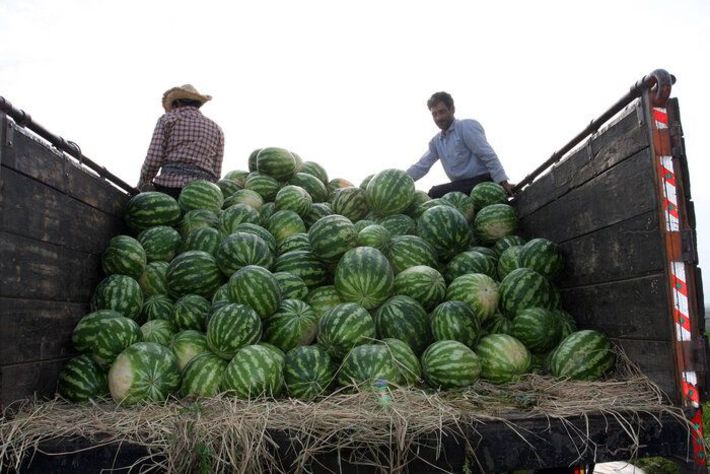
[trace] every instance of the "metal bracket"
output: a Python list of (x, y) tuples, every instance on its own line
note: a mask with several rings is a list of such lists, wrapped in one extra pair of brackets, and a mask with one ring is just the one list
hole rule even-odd
[(696, 237), (694, 229), (684, 229), (680, 231), (682, 250), (681, 257), (684, 262), (694, 264), (698, 264), (698, 257), (696, 245), (695, 246)]

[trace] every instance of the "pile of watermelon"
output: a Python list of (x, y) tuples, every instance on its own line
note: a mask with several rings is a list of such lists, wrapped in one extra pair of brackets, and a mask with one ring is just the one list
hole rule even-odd
[(124, 405), (164, 400), (170, 396), (213, 396), (221, 393), (242, 398), (289, 396), (307, 401), (350, 386), (360, 389), (411, 386), (440, 390), (468, 387), (480, 379), (501, 385), (532, 371), (565, 379), (597, 379), (611, 369), (615, 361), (608, 337), (594, 330), (577, 330), (573, 318), (560, 307), (560, 296), (555, 284), (563, 271), (563, 258), (556, 243), (538, 237), (527, 241), (516, 234), (519, 223), (502, 187), (494, 183), (479, 183), (469, 195), (454, 191), (436, 200), (415, 189), (414, 181), (402, 170), (387, 169), (366, 178), (359, 187), (343, 179), (329, 179), (324, 168), (287, 150), (273, 147), (256, 150), (249, 158), (248, 171), (230, 171), (217, 184), (198, 180), (185, 187), (177, 200), (159, 192), (143, 192), (129, 200), (124, 218), (132, 234), (113, 237), (101, 258), (105, 278), (95, 288), (90, 312), (77, 323), (72, 342), (81, 355), (70, 360), (59, 376), (59, 394), (76, 402), (107, 395)]

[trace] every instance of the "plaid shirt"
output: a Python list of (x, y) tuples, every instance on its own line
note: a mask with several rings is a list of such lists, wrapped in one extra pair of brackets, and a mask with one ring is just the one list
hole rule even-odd
[[(202, 114), (197, 107), (185, 106), (176, 108), (166, 113), (158, 119), (141, 173), (139, 185), (150, 183), (173, 188), (180, 188), (197, 179), (205, 179), (208, 175), (214, 183), (221, 175), (224, 146), (224, 136), (220, 126)], [(163, 169), (156, 178), (159, 168), (169, 164), (175, 164), (179, 168), (194, 168), (197, 174), (171, 169)]]

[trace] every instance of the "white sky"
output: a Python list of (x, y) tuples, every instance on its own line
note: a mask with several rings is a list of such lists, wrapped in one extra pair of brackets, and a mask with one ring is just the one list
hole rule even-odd
[[(398, 1), (272, 1), (226, 2), (208, 1), (0, 0), (0, 94), (49, 130), (80, 145), (85, 155), (135, 185), (155, 123), (162, 112), (160, 97), (169, 87), (189, 82), (215, 98), (201, 109), (223, 127), (226, 137), (224, 171), (246, 168), (246, 159), (253, 149), (266, 146), (283, 146), (325, 166), (331, 177), (343, 177), (357, 184), (367, 175), (389, 167), (405, 168), (421, 156), (436, 129), (424, 104), (433, 91), (446, 90), (455, 97), (458, 118), (478, 118), (514, 183), (524, 177), (627, 92), (636, 81), (655, 68), (665, 68), (679, 78), (672, 95), (679, 97), (697, 217), (701, 266), (710, 259), (710, 187), (702, 181), (710, 172), (706, 156), (710, 146), (710, 2), (701, 0), (651, 1)], [(422, 190), (446, 180), (439, 164), (416, 185)]]

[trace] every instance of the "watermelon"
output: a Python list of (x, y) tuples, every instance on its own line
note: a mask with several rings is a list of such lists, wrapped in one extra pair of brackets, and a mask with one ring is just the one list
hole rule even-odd
[(218, 228), (219, 218), (216, 212), (205, 209), (195, 209), (185, 213), (180, 222), (178, 228), (179, 232), (183, 239), (187, 237), (192, 231), (199, 228), (208, 227)]
[(444, 200), (440, 198), (436, 198), (421, 202), (419, 205), (412, 215), (416, 220), (426, 211), (434, 207), (439, 206), (445, 206), (455, 208), (451, 202)]
[(169, 264), (166, 262), (151, 262), (146, 265), (138, 280), (141, 291), (144, 298), (159, 294), (168, 294), (166, 275)]
[(342, 303), (331, 308), (320, 318), (317, 340), (330, 355), (336, 359), (341, 359), (354, 347), (375, 337), (375, 324), (369, 312), (361, 306), (355, 303)]
[(558, 301), (558, 295), (552, 284), (543, 276), (531, 269), (525, 268), (519, 268), (510, 272), (500, 283), (499, 291), (500, 295), (500, 307), (504, 314), (510, 318), (512, 318), (520, 311), (526, 308), (537, 307), (553, 309)]
[(522, 246), (517, 245), (506, 248), (500, 255), (497, 266), (497, 270), (498, 278), (501, 280), (507, 276), (511, 272), (521, 266), (520, 264), (519, 257)]
[(277, 245), (290, 236), (297, 233), (306, 233), (306, 227), (301, 217), (293, 211), (287, 210), (281, 210), (274, 213), (268, 220), (266, 228), (272, 233), (276, 240)]
[(271, 254), (275, 256), (277, 249), (277, 243), (274, 237), (267, 229), (260, 225), (245, 222), (238, 224), (233, 228), (233, 232), (244, 232), (249, 234), (253, 234), (259, 236), (267, 245)]
[(238, 225), (244, 223), (248, 223), (260, 225), (262, 221), (261, 215), (259, 211), (248, 205), (243, 203), (239, 203), (231, 206), (225, 210), (220, 214), (218, 228), (223, 235), (227, 236), (234, 232)]
[(512, 320), (498, 312), (483, 323), (483, 333), (488, 334), (506, 334), (510, 335), (512, 327)]
[(311, 196), (313, 203), (318, 203), (327, 201), (328, 197), (328, 191), (324, 183), (319, 179), (311, 174), (301, 172), (297, 173), (289, 180), (289, 184), (298, 186), (302, 188)]
[(451, 259), (446, 266), (444, 273), (445, 280), (449, 283), (460, 276), (471, 273), (477, 273), (484, 274), (494, 279), (497, 279), (497, 260), (476, 251), (470, 250), (460, 253)]
[(442, 196), (441, 200), (449, 203), (455, 207), (466, 218), (467, 222), (472, 223), (475, 216), (476, 209), (474, 199), (460, 191), (452, 191)]
[(446, 389), (466, 387), (474, 384), (478, 379), (482, 369), (481, 361), (475, 352), (461, 342), (449, 340), (435, 341), (426, 349), (421, 358), (422, 371), (425, 379), (431, 387)]
[(333, 285), (325, 285), (314, 288), (310, 291), (305, 300), (309, 304), (316, 314), (319, 319), (330, 309), (342, 303), (343, 302)]
[(194, 250), (181, 253), (171, 261), (166, 272), (166, 280), (169, 293), (172, 297), (177, 298), (189, 294), (196, 294), (206, 298), (210, 298), (223, 281), (223, 276), (214, 257), (206, 252)]
[(559, 343), (562, 328), (559, 320), (551, 310), (543, 308), (525, 308), (518, 312), (513, 319), (510, 334), (519, 340), (533, 353), (544, 353), (555, 347)]
[(224, 180), (228, 180), (236, 182), (240, 187), (243, 187), (247, 176), (249, 173), (249, 171), (239, 170), (231, 170), (225, 174), (222, 179)]
[(199, 295), (190, 294), (183, 296), (176, 301), (174, 305), (174, 310), (171, 321), (177, 330), (187, 330), (191, 329), (201, 331), (205, 328), (207, 319), (211, 311), (211, 304), (209, 300)]
[(363, 179), (359, 186), (359, 187), (364, 190), (368, 187), (367, 186), (371, 180), (374, 176), (374, 174), (370, 174)]
[(206, 336), (202, 333), (195, 330), (185, 330), (175, 334), (170, 342), (170, 346), (176, 357), (178, 367), (182, 372), (185, 368), (194, 357), (205, 352), (209, 352), (209, 348)]
[(268, 147), (260, 150), (256, 158), (256, 168), (258, 172), (272, 177), (279, 181), (284, 181), (289, 179), (296, 173), (296, 161), (292, 153), (286, 149), (274, 147)]
[(61, 397), (73, 402), (83, 402), (92, 399), (103, 397), (109, 393), (106, 371), (88, 355), (80, 355), (69, 360), (61, 370), (58, 377), (58, 392)]
[(401, 340), (396, 338), (386, 338), (381, 341), (387, 348), (392, 358), (393, 362), (399, 373), (399, 382), (405, 385), (413, 385), (421, 380), (421, 365), (419, 359), (410, 346)]
[(299, 345), (308, 345), (315, 339), (318, 326), (318, 319), (312, 308), (306, 303), (302, 301), (293, 299), (285, 299), (281, 303), (277, 311), (264, 321), (264, 328), (263, 341), (271, 344), (286, 352)]
[(315, 222), (308, 231), (308, 236), (311, 248), (314, 254), (324, 261), (334, 263), (338, 261), (343, 254), (357, 245), (358, 236), (352, 223), (348, 218), (337, 214), (333, 214), (322, 218)]
[(401, 374), (391, 355), (388, 346), (381, 344), (363, 344), (355, 347), (349, 352), (343, 361), (338, 374), (338, 383), (343, 387), (351, 385), (360, 388), (374, 388), (382, 384), (393, 384), (397, 385), (401, 383)]
[(121, 313), (108, 309), (94, 311), (87, 314), (80, 319), (74, 328), (72, 335), (72, 343), (75, 349), (80, 352), (86, 353), (90, 352), (95, 345), (96, 339), (99, 334), (100, 328), (104, 319), (118, 318), (122, 317)]
[(611, 343), (607, 336), (595, 330), (580, 330), (572, 333), (561, 341), (550, 357), (550, 369), (553, 376), (560, 378), (567, 378), (577, 380), (595, 380), (600, 378), (615, 365), (615, 357)]
[(262, 198), (264, 202), (269, 202), (273, 201), (280, 187), (279, 182), (274, 178), (265, 174), (257, 172), (252, 172), (247, 177), (245, 183), (245, 189), (251, 190), (259, 194)]
[(186, 396), (211, 397), (217, 395), (220, 391), (222, 381), (228, 362), (212, 353), (208, 352), (202, 352), (193, 357), (185, 367), (182, 373), (182, 380), (180, 388), (180, 392), (182, 396)]
[(309, 289), (325, 284), (327, 277), (327, 272), (321, 261), (317, 258), (313, 252), (305, 250), (293, 250), (285, 253), (277, 257), (272, 268), (277, 272), (288, 272), (293, 274), (302, 279)]
[(287, 252), (297, 250), (304, 250), (309, 251), (312, 249), (308, 233), (297, 233), (289, 236), (280, 243), (277, 247), (277, 251), (276, 255), (281, 255)]
[(298, 214), (299, 216), (304, 217), (310, 212), (312, 203), (312, 198), (304, 188), (294, 185), (286, 185), (279, 190), (275, 197), (276, 210), (289, 210)]
[(143, 294), (139, 283), (134, 279), (126, 275), (113, 274), (102, 280), (97, 286), (92, 297), (91, 306), (93, 310), (110, 309), (114, 310), (131, 319), (137, 319), (140, 313), (143, 302)]
[(216, 183), (222, 192), (225, 200), (236, 192), (243, 188), (243, 183), (240, 184), (238, 181), (231, 179), (223, 178), (216, 182)]
[(147, 259), (145, 251), (138, 240), (126, 235), (119, 235), (110, 239), (107, 247), (102, 255), (102, 269), (106, 275), (119, 274), (126, 275), (138, 279), (143, 272), (147, 263)]
[(373, 309), (388, 299), (393, 289), (394, 275), (387, 259), (380, 251), (371, 247), (357, 247), (345, 253), (336, 267), (334, 282), (335, 287), (343, 301), (358, 303), (366, 309)]
[(204, 180), (195, 180), (183, 187), (178, 198), (178, 203), (182, 210), (186, 212), (196, 209), (206, 209), (218, 213), (222, 208), (224, 197), (220, 188), (214, 183)]
[(212, 227), (202, 227), (191, 230), (182, 243), (181, 252), (184, 252), (192, 250), (198, 250), (206, 252), (214, 256), (216, 253), (219, 246), (222, 241), (223, 235), (220, 231)]
[(470, 192), (470, 196), (473, 200), (475, 208), (478, 211), (490, 205), (499, 204), (506, 204), (508, 200), (507, 194), (504, 188), (499, 184), (492, 182), (483, 182), (476, 185)]
[(489, 245), (493, 244), (499, 239), (508, 235), (514, 234), (518, 226), (518, 220), (514, 210), (509, 204), (493, 204), (483, 208), (477, 213), (473, 223), (474, 235), (477, 240), (485, 245)]
[(347, 188), (354, 187), (353, 183), (345, 179), (341, 178), (333, 178), (325, 184), (329, 192), (329, 198), (331, 201), (336, 192), (342, 189)]
[(137, 239), (145, 251), (147, 262), (160, 261), (170, 262), (178, 252), (182, 243), (182, 239), (178, 231), (171, 227), (165, 226), (155, 226), (146, 229), (138, 234)]
[(124, 219), (127, 225), (135, 231), (139, 232), (150, 227), (157, 226), (172, 226), (177, 224), (181, 217), (181, 209), (177, 202), (173, 197), (161, 192), (142, 192), (132, 197), (127, 203), (124, 215)]
[(365, 194), (367, 205), (376, 215), (385, 216), (400, 213), (408, 208), (414, 197), (415, 188), (414, 181), (405, 171), (397, 169), (386, 169), (376, 174), (369, 181), (365, 190)]
[(531, 364), (531, 354), (522, 342), (512, 336), (504, 334), (491, 334), (482, 338), (477, 347), (476, 351), (480, 358), (482, 367), (481, 376), (485, 379), (495, 384), (517, 381), (522, 374), (528, 372)]
[(268, 246), (264, 240), (256, 234), (241, 232), (235, 232), (225, 237), (218, 248), (215, 258), (219, 267), (223, 273), (228, 277), (241, 268), (250, 265), (260, 266), (269, 269), (273, 262), (273, 257)]
[(475, 251), (480, 253), (494, 260), (498, 258), (498, 256), (493, 248), (477, 245), (473, 245), (467, 250)]
[[(257, 159), (258, 155), (261, 150), (261, 148), (257, 148), (251, 152), (248, 158), (248, 168), (249, 172), (256, 172), (257, 170)], [(245, 179), (245, 181), (248, 176), (248, 173)]]
[(246, 204), (258, 211), (263, 207), (264, 201), (261, 195), (255, 191), (247, 189), (241, 189), (230, 196), (223, 202), (223, 210), (237, 204)]
[(283, 386), (283, 362), (273, 350), (260, 345), (249, 345), (239, 349), (226, 368), (222, 381), (222, 389), (242, 399), (252, 399), (264, 396), (278, 396)]
[(145, 342), (153, 342), (161, 344), (168, 347), (175, 333), (175, 329), (170, 321), (159, 319), (148, 321), (141, 326), (142, 340)]
[(521, 246), (526, 243), (525, 239), (517, 235), (512, 234), (503, 237), (497, 240), (496, 241), (493, 247), (494, 252), (500, 257), (503, 252), (507, 249), (514, 246)]
[(416, 235), (416, 221), (410, 216), (403, 214), (392, 214), (376, 220), (378, 224), (386, 228), (389, 232), (391, 236), (406, 235)]
[(446, 300), (452, 300), (463, 301), (469, 305), (482, 322), (491, 317), (496, 312), (499, 300), (499, 291), (498, 284), (490, 277), (483, 274), (474, 273), (472, 274), (465, 274), (453, 280), (447, 290)]
[(373, 316), (377, 335), (379, 339), (390, 338), (398, 338), (410, 346), (415, 354), (420, 354), (427, 348), (431, 341), (429, 317), (426, 311), (417, 301), (410, 297), (401, 295), (392, 297), (378, 307)]
[(276, 312), (282, 299), (280, 287), (277, 280), (270, 271), (262, 267), (253, 265), (243, 266), (229, 278), (228, 295), (229, 299), (234, 303), (244, 304), (250, 307), (262, 318), (266, 318)]
[(309, 346), (298, 346), (290, 350), (285, 356), (284, 379), (286, 389), (290, 397), (308, 401), (324, 393), (330, 385), (335, 375), (334, 365), (327, 351), (317, 344)]
[(389, 250), (387, 255), (394, 272), (399, 273), (410, 267), (423, 265), (438, 269), (438, 258), (434, 249), (427, 241), (420, 237), (413, 235), (404, 235), (402, 236), (396, 236), (391, 239)]
[(122, 405), (131, 405), (146, 402), (158, 402), (166, 400), (180, 385), (180, 374), (175, 357), (172, 351), (166, 347), (156, 343), (148, 342), (140, 342), (132, 345), (120, 353), (110, 368), (108, 376), (109, 390), (114, 401)]
[(316, 203), (312, 204), (309, 213), (303, 218), (304, 222), (309, 228), (319, 219), (326, 216), (334, 213), (330, 204), (326, 202)]
[(423, 212), (417, 221), (417, 234), (431, 244), (439, 257), (445, 261), (450, 259), (457, 254), (467, 249), (472, 237), (469, 224), (463, 214), (453, 206), (435, 206)]
[(229, 287), (228, 283), (223, 284), (225, 285), (220, 286), (214, 294), (211, 301), (211, 311), (206, 318), (205, 323), (207, 324), (213, 313), (223, 306), (231, 303), (229, 296)]
[(308, 288), (303, 280), (295, 274), (288, 272), (277, 272), (273, 274), (277, 281), (281, 290), (282, 298), (287, 299), (304, 300), (307, 296), (309, 292)]
[(331, 202), (333, 213), (344, 216), (354, 222), (365, 218), (369, 211), (364, 190), (354, 187), (347, 187), (336, 190), (332, 197)]
[(364, 229), (366, 227), (377, 224), (377, 221), (369, 219), (362, 219), (354, 223), (355, 229), (358, 233)]
[(172, 299), (165, 295), (155, 295), (145, 299), (141, 311), (141, 321), (163, 320), (170, 321), (174, 318), (175, 306)]
[(248, 306), (240, 304), (226, 304), (214, 312), (207, 325), (206, 339), (209, 349), (223, 359), (230, 360), (239, 348), (258, 342), (262, 334), (262, 325), (261, 320), (256, 312)]
[(536, 238), (527, 242), (520, 251), (519, 256), (520, 266), (534, 270), (552, 281), (556, 280), (562, 273), (564, 266), (564, 260), (557, 244), (549, 240), (542, 238)]
[(309, 174), (317, 178), (326, 186), (329, 182), (328, 176), (326, 170), (320, 165), (312, 161), (305, 161), (300, 168), (300, 172), (303, 173)]
[(560, 327), (560, 340), (563, 339), (573, 332), (577, 331), (577, 327), (576, 322), (571, 314), (561, 309), (553, 309), (552, 312), (557, 320)]
[(467, 303), (460, 301), (453, 301), (446, 301), (438, 305), (432, 312), (430, 318), (431, 332), (434, 339), (438, 341), (449, 340), (459, 341), (474, 350), (481, 333), (481, 324), (480, 319)]
[(421, 209), (421, 205), (433, 199), (424, 191), (420, 190), (415, 190), (415, 192), (412, 201), (408, 207), (403, 213), (413, 218), (417, 217), (421, 214), (420, 209)]
[(141, 340), (142, 336), (139, 325), (134, 320), (127, 318), (112, 310), (100, 310), (88, 314), (81, 318), (75, 327), (72, 334), (72, 341), (75, 348), (79, 351), (91, 354), (94, 360), (105, 366), (110, 364), (121, 351), (132, 344)]
[(375, 248), (384, 253), (388, 251), (391, 239), (391, 234), (383, 225), (374, 224), (366, 227), (359, 231), (357, 235), (357, 246), (366, 246)]
[(445, 297), (447, 288), (444, 277), (436, 270), (426, 265), (418, 265), (406, 269), (396, 275), (394, 279), (394, 286), (393, 293), (397, 295), (403, 295), (411, 297), (419, 303), (426, 311), (430, 311), (443, 301)]

